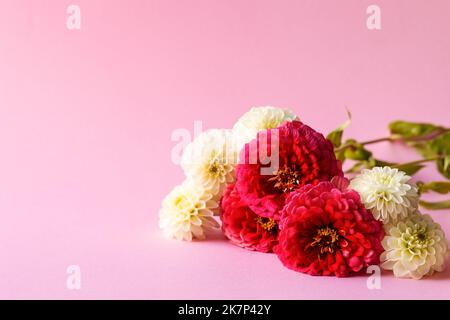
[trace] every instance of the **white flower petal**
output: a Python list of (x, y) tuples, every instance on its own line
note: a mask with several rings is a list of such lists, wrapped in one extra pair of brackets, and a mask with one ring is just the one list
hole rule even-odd
[(238, 142), (239, 150), (242, 148), (244, 144), (249, 142), (257, 137), (257, 133), (262, 130), (270, 129), (279, 127), (283, 122), (297, 120), (299, 119), (291, 110), (269, 106), (264, 106), (262, 107), (253, 107), (239, 119), (233, 127), (233, 131)]
[(190, 180), (186, 180), (183, 184), (176, 187), (169, 193), (163, 201), (162, 207), (159, 214), (160, 218), (159, 225), (163, 230), (166, 236), (180, 240), (190, 241), (194, 238), (199, 239), (204, 239), (204, 231), (210, 229), (219, 227), (217, 223), (214, 219), (212, 210), (217, 209), (217, 202), (210, 200), (212, 196), (208, 190), (200, 188)]
[(409, 271), (405, 268), (401, 262), (396, 262), (393, 268), (393, 271), (395, 276), (400, 278), (405, 276), (408, 275)]
[(194, 141), (187, 145), (182, 156), (181, 165), (184, 171), (185, 175), (202, 189), (206, 189), (212, 195), (215, 200), (219, 200), (221, 197), (226, 185), (234, 182), (235, 176), (234, 170), (238, 160), (238, 146), (233, 132), (229, 130), (212, 129), (204, 132), (197, 137)]
[(376, 167), (370, 170), (366, 169), (362, 170), (361, 174), (354, 178), (350, 183), (350, 187), (358, 192), (365, 207), (370, 210), (376, 219), (383, 221), (383, 223), (395, 222), (400, 219), (404, 218), (416, 211), (418, 207), (418, 196), (417, 187), (409, 183), (410, 177), (403, 172), (386, 166), (384, 167)]
[(448, 243), (439, 225), (432, 220), (430, 216), (421, 214), (417, 211), (413, 214), (408, 216), (405, 220), (394, 223), (385, 224), (386, 235), (382, 242), (385, 252), (381, 254), (380, 259), (382, 268), (390, 270), (392, 269), (397, 277), (406, 277), (416, 279), (420, 279), (425, 276), (444, 270), (447, 259), (448, 251)]

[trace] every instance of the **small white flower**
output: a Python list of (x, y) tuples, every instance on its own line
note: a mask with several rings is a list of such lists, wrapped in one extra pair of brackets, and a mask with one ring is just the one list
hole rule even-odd
[(426, 275), (430, 275), (436, 272), (440, 272), (444, 270), (446, 265), (448, 254), (448, 243), (442, 230), (439, 224), (435, 223), (429, 215), (422, 215), (418, 212), (395, 224), (389, 224), (385, 225), (386, 235), (382, 242), (383, 247), (386, 251), (382, 253), (381, 258), (382, 263), (381, 267), (388, 270), (393, 270), (395, 277), (419, 279)]
[(375, 218), (385, 223), (392, 222), (406, 217), (417, 210), (419, 197), (417, 187), (409, 182), (411, 178), (402, 171), (385, 166), (386, 167), (376, 167), (370, 170), (366, 169), (351, 181), (350, 187), (358, 192), (361, 196), (361, 200), (367, 209), (371, 210)]
[(238, 148), (241, 149), (244, 144), (249, 142), (257, 137), (257, 133), (262, 130), (277, 128), (284, 122), (289, 121), (298, 120), (298, 117), (291, 111), (287, 109), (273, 107), (271, 106), (265, 106), (261, 107), (253, 107), (240, 118), (232, 128), (238, 142)]
[(233, 182), (235, 178), (235, 166), (237, 162), (237, 149), (233, 134), (230, 130), (211, 129), (202, 133), (192, 142), (187, 146), (182, 156), (181, 164), (186, 176), (200, 186), (208, 191), (213, 195), (215, 200), (219, 200), (226, 185)]
[(205, 231), (210, 229), (217, 228), (218, 224), (213, 217), (213, 210), (218, 207), (217, 201), (212, 200), (212, 195), (191, 181), (187, 180), (180, 185), (175, 187), (166, 197), (163, 201), (161, 209), (159, 213), (159, 225), (167, 237), (190, 241), (194, 238), (201, 239), (205, 238)]

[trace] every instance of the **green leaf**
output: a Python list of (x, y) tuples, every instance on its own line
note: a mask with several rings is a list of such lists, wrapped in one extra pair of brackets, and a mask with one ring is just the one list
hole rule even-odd
[(411, 164), (406, 164), (394, 165), (393, 167), (398, 169), (404, 172), (408, 175), (410, 176), (413, 175), (426, 166), (419, 164), (415, 164), (409, 163)]
[(443, 166), (443, 170), (448, 171), (448, 170), (450, 166), (450, 155), (446, 155), (448, 156), (445, 156)]
[(342, 144), (342, 138), (344, 130), (345, 129), (351, 124), (351, 114), (347, 109), (348, 119), (347, 121), (346, 121), (337, 128), (331, 132), (327, 135), (327, 139), (330, 140), (335, 148), (340, 147)]
[(443, 129), (444, 128), (428, 123), (421, 123), (402, 121), (394, 121), (389, 124), (389, 128), (392, 136), (395, 136), (407, 139), (413, 138), (417, 138), (422, 137)]
[(414, 142), (416, 141), (410, 141), (412, 142), (407, 142), (408, 145), (412, 147), (424, 158), (433, 158), (437, 156), (439, 156), (438, 155), (437, 151), (433, 150), (431, 146), (432, 141), (420, 141)]
[(336, 147), (336, 148), (341, 146), (341, 143), (343, 134), (343, 130), (341, 130), (335, 129), (327, 135), (327, 139), (331, 141), (334, 147)]
[(434, 152), (439, 155), (443, 155), (445, 156), (450, 155), (450, 131), (440, 135), (432, 140), (429, 144), (429, 148)]
[(389, 162), (380, 160), (375, 160), (375, 165), (373, 166), (381, 166), (379, 167), (389, 166), (391, 167), (396, 165), (396, 163)]
[(435, 210), (450, 209), (450, 200), (447, 200), (439, 202), (429, 202), (421, 200), (422, 201), (419, 201), (420, 206), (421, 206), (429, 210)]
[(342, 162), (343, 164), (345, 161), (345, 149), (341, 149), (343, 150), (336, 151), (336, 158)]
[(442, 194), (446, 194), (450, 192), (450, 182), (444, 181), (434, 181), (436, 182), (425, 183), (427, 184), (422, 183), (418, 184), (420, 193), (424, 193), (430, 191), (436, 192)]
[(450, 179), (450, 131), (440, 135), (432, 140), (429, 144), (428, 148), (433, 151), (435, 155), (440, 157), (437, 161), (437, 167), (439, 172), (446, 178)]
[(450, 155), (448, 155), (441, 159), (438, 159), (437, 162), (437, 167), (439, 172), (445, 177), (449, 179), (450, 179)]
[(372, 152), (364, 148), (364, 146), (358, 143), (356, 143), (352, 145), (346, 148), (345, 147), (344, 155), (346, 159), (357, 160), (357, 161), (368, 160), (372, 156)]

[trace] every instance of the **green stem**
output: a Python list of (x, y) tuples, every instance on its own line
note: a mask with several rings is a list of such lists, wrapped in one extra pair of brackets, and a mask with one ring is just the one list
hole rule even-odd
[(446, 200), (438, 202), (431, 202), (420, 200), (419, 203), (421, 206), (429, 210), (437, 210), (450, 209), (450, 200)]
[(366, 141), (359, 143), (362, 145), (366, 145), (382, 142), (387, 141), (391, 141), (395, 140), (390, 137), (385, 137), (383, 138), (375, 139)]
[(427, 158), (410, 162), (400, 164), (396, 164), (391, 166), (393, 168), (404, 166), (415, 165), (432, 161), (438, 160), (442, 158), (442, 156), (437, 156), (435, 157)]
[[(369, 140), (362, 142), (358, 143), (361, 145), (366, 145), (373, 144), (386, 141), (391, 142), (398, 141), (409, 142), (413, 142), (426, 141), (431, 140), (440, 135), (446, 133), (450, 131), (450, 128), (440, 128), (440, 129), (433, 132), (431, 134), (416, 138), (401, 138), (403, 137), (393, 135), (393, 136), (386, 137), (375, 139)], [(338, 152), (352, 146), (355, 143), (348, 143), (350, 144), (345, 144), (335, 149), (335, 152)]]
[[(388, 141), (392, 141), (396, 140), (391, 138), (391, 137), (382, 137), (384, 138), (380, 138), (366, 141), (362, 142), (359, 143), (361, 145), (365, 145), (374, 144), (380, 142)], [(343, 145), (335, 149), (335, 152), (338, 152), (350, 147), (356, 143), (358, 143), (359, 142), (352, 142)]]
[(400, 138), (399, 140), (403, 140), (405, 142), (415, 142), (428, 141), (433, 139), (439, 136), (448, 132), (450, 132), (450, 128), (445, 128), (441, 127), (443, 128), (439, 128), (436, 130), (427, 135), (422, 136), (403, 139)]

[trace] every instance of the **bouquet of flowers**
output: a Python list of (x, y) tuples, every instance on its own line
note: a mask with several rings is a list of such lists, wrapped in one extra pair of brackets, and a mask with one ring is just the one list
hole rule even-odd
[[(185, 148), (180, 162), (187, 178), (182, 184), (174, 188), (163, 201), (160, 213), (160, 226), (167, 236), (181, 240), (204, 239), (209, 229), (220, 229), (232, 243), (245, 249), (276, 254), (284, 266), (302, 273), (342, 277), (361, 272), (371, 265), (379, 265), (386, 270), (392, 270), (397, 277), (418, 279), (445, 269), (448, 255), (448, 243), (440, 226), (430, 216), (419, 211), (419, 207), (430, 209), (450, 209), (450, 201), (429, 202), (419, 199), (423, 193), (432, 191), (444, 194), (450, 192), (450, 181), (412, 182), (411, 176), (424, 167), (423, 163), (433, 160), (444, 177), (450, 180), (450, 129), (430, 124), (397, 121), (390, 124), (390, 137), (363, 142), (352, 139), (342, 140), (344, 130), (350, 123), (350, 119), (325, 137), (304, 123), (290, 110), (272, 107), (256, 107), (244, 114), (230, 130), (215, 129), (204, 132)], [(367, 145), (385, 140), (402, 142), (414, 148), (422, 155), (423, 159), (403, 164), (386, 162), (378, 159), (367, 149)], [(344, 173), (342, 166), (346, 160), (354, 164)], [(215, 217), (220, 216), (221, 226)]]

